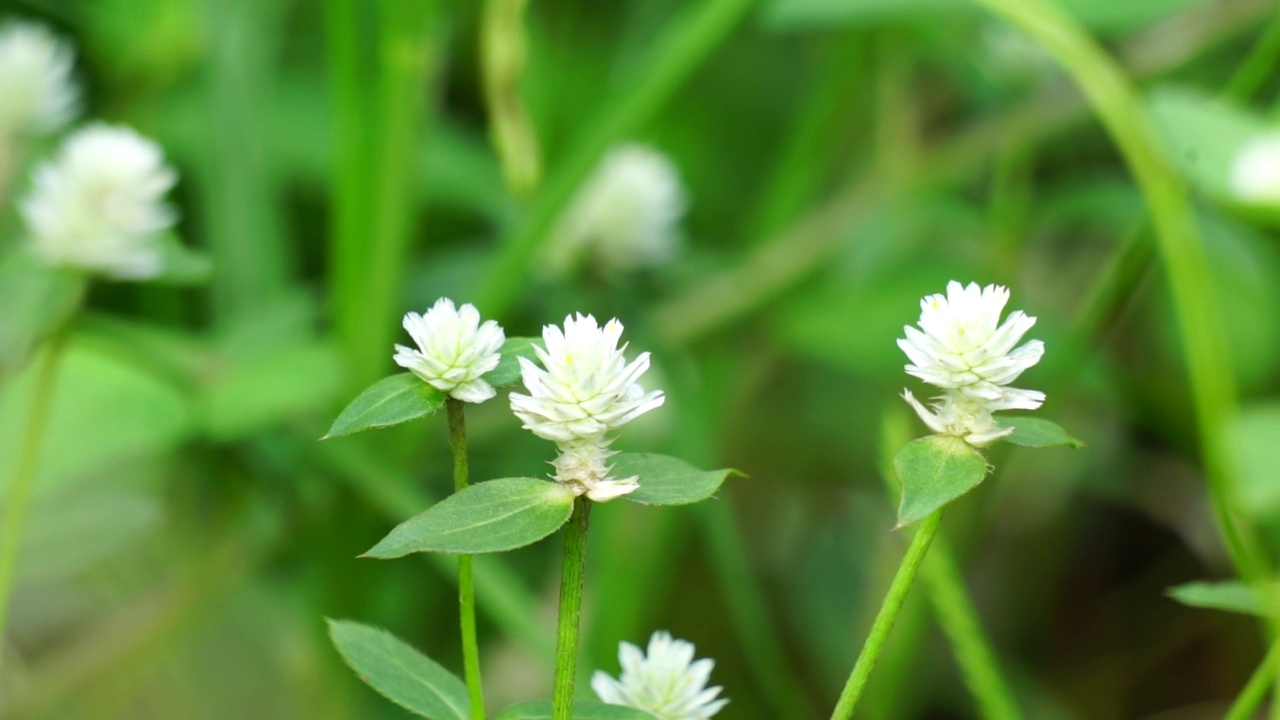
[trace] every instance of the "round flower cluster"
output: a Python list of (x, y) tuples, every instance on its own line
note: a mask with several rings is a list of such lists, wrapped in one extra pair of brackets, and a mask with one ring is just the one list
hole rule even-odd
[(441, 298), (423, 315), (412, 312), (405, 315), (403, 325), (418, 349), (396, 344), (395, 362), (435, 388), (460, 401), (478, 403), (494, 397), (497, 391), (482, 377), (498, 365), (505, 337), (502, 328), (492, 319), (481, 324), (478, 310), (472, 304), (465, 304), (458, 308), (449, 298)]
[(23, 134), (47, 134), (60, 129), (70, 122), (77, 109), (79, 93), (71, 77), (75, 54), (70, 46), (39, 24), (13, 21), (0, 26), (0, 142)]
[(127, 128), (93, 124), (75, 133), (64, 142), (53, 159), (40, 166), (35, 173), (33, 190), (20, 202), (20, 211), (26, 225), (29, 244), (36, 255), (49, 264), (98, 272), (121, 279), (143, 279), (157, 276), (162, 269), (161, 239), (176, 221), (175, 213), (164, 201), (165, 194), (174, 186), (178, 175), (165, 162), (160, 146)]
[(674, 258), (678, 245), (678, 224), (686, 209), (685, 193), (675, 166), (664, 154), (645, 146), (628, 143), (610, 150), (573, 199), (552, 234), (542, 265), (550, 275), (563, 275), (588, 257), (606, 272), (617, 272), (662, 264)]
[(1238, 199), (1246, 203), (1280, 207), (1280, 131), (1273, 131), (1258, 136), (1246, 143), (1233, 162), (1230, 178), (1232, 187)]
[(619, 657), (622, 669), (621, 677), (616, 679), (601, 671), (594, 673), (591, 684), (598, 697), (605, 703), (626, 706), (645, 711), (662, 720), (705, 720), (714, 716), (729, 702), (726, 698), (717, 699), (722, 687), (706, 688), (715, 661), (708, 659), (694, 660), (695, 648), (690, 642), (674, 639), (664, 630), (651, 635), (646, 654), (634, 645), (624, 642), (620, 644)]
[(645, 392), (637, 380), (649, 367), (649, 353), (642, 353), (629, 364), (624, 355), (625, 345), (618, 347), (624, 326), (614, 318), (600, 327), (593, 316), (567, 316), (563, 329), (552, 324), (543, 328), (544, 347), (533, 348), (541, 366), (526, 358), (520, 358), (523, 382), (529, 394), (511, 393), (511, 409), (532, 433), (558, 444), (555, 479), (596, 501), (605, 501), (633, 491), (638, 486), (635, 478), (615, 479), (608, 477), (609, 440), (605, 435), (665, 402), (662, 391)]
[(1007, 387), (1024, 371), (1037, 363), (1044, 353), (1043, 343), (1036, 339), (1014, 348), (1036, 321), (1021, 311), (1013, 311), (1001, 325), (1000, 316), (1009, 298), (1008, 289), (991, 284), (982, 289), (975, 283), (964, 286), (954, 280), (948, 284), (946, 295), (936, 294), (922, 299), (919, 328), (904, 327), (905, 339), (899, 339), (898, 344), (912, 362), (905, 367), (908, 373), (944, 391), (928, 409), (904, 389), (904, 398), (934, 432), (961, 437), (976, 448), (988, 445), (1012, 433), (1012, 428), (1001, 428), (991, 414), (996, 411), (1018, 409), (1037, 409), (1046, 397), (1038, 391)]

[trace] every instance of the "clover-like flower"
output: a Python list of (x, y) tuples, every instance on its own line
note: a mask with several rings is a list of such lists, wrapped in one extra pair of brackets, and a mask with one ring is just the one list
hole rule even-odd
[(907, 372), (945, 391), (932, 404), (932, 412), (904, 390), (904, 398), (935, 433), (959, 436), (975, 447), (985, 446), (1012, 433), (1012, 428), (1001, 428), (991, 415), (994, 411), (1017, 409), (1036, 409), (1044, 402), (1044, 394), (1037, 391), (1008, 387), (1023, 371), (1039, 362), (1044, 352), (1043, 343), (1036, 339), (1014, 348), (1036, 321), (1021, 311), (1013, 311), (1001, 324), (1000, 317), (1009, 297), (1008, 289), (991, 284), (982, 289), (974, 282), (965, 287), (953, 280), (948, 284), (946, 296), (936, 294), (922, 299), (919, 328), (904, 327), (906, 338), (897, 341), (912, 363), (905, 367)]
[(710, 659), (694, 660), (695, 648), (691, 643), (673, 638), (664, 630), (651, 635), (646, 654), (634, 645), (624, 642), (620, 644), (619, 657), (622, 669), (621, 677), (616, 679), (601, 671), (594, 673), (590, 686), (604, 703), (626, 706), (645, 711), (662, 720), (704, 720), (715, 716), (729, 701), (719, 697), (722, 687), (706, 687), (715, 662)]
[(74, 52), (70, 45), (39, 24), (11, 20), (0, 27), (0, 141), (23, 134), (46, 134), (60, 129), (71, 120), (77, 109), (79, 92), (72, 79)]
[(145, 279), (159, 274), (162, 269), (162, 238), (175, 222), (176, 214), (164, 201), (165, 194), (176, 184), (177, 173), (165, 163), (161, 147), (130, 129), (96, 124), (76, 132), (64, 142), (53, 159), (36, 169), (32, 191), (20, 202), (20, 212), (26, 224), (28, 241), (34, 253), (48, 264), (78, 268), (122, 279)]
[(599, 502), (633, 491), (638, 486), (633, 478), (622, 480), (609, 478), (606, 460), (612, 454), (606, 434), (664, 403), (662, 391), (645, 392), (637, 380), (649, 367), (649, 353), (642, 353), (629, 364), (624, 356), (625, 346), (618, 345), (624, 326), (614, 318), (601, 327), (592, 315), (567, 316), (563, 328), (548, 324), (543, 330), (544, 347), (533, 347), (541, 366), (521, 356), (522, 380), (529, 394), (511, 393), (511, 410), (534, 435), (556, 442), (560, 452), (555, 463), (555, 479)]
[(553, 275), (564, 274), (588, 256), (606, 272), (618, 272), (662, 264), (674, 258), (679, 242), (678, 225), (687, 207), (685, 193), (676, 168), (666, 156), (654, 149), (639, 144), (625, 144), (609, 151), (575, 196), (555, 227), (542, 264)]
[(459, 309), (449, 298), (440, 298), (425, 314), (410, 312), (404, 316), (403, 325), (416, 345), (416, 349), (397, 344), (394, 361), (433, 387), (460, 401), (478, 403), (494, 397), (497, 391), (482, 377), (498, 365), (505, 338), (502, 328), (493, 319), (481, 323), (479, 311), (472, 304), (463, 304)]
[(1230, 176), (1232, 188), (1237, 198), (1246, 203), (1261, 205), (1280, 206), (1280, 129), (1257, 136), (1245, 144), (1233, 162)]

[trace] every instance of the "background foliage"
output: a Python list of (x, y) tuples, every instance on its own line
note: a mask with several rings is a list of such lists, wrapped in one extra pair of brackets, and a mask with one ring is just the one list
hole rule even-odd
[[(624, 320), (633, 347), (651, 350), (668, 403), (630, 428), (618, 447), (671, 453), (700, 466), (741, 468), (713, 503), (663, 510), (612, 502), (593, 513), (583, 667), (616, 671), (616, 645), (666, 627), (718, 661), (714, 679), (732, 700), (724, 718), (819, 718), (832, 706), (905, 544), (882, 479), (891, 451), (922, 431), (896, 395), (908, 381), (894, 340), (917, 315), (919, 298), (953, 279), (1009, 284), (1049, 351), (1025, 383), (1049, 393), (1044, 411), (1088, 444), (1086, 451), (994, 449), (995, 477), (949, 510), (946, 531), (987, 630), (1031, 718), (1218, 718), (1263, 654), (1259, 624), (1245, 616), (1183, 607), (1164, 596), (1170, 585), (1234, 575), (1208, 507), (1199, 433), (1221, 438), (1247, 517), (1272, 555), (1280, 548), (1280, 331), (1280, 258), (1273, 217), (1231, 200), (1229, 161), (1251, 133), (1277, 125), (1278, 10), (1266, 0), (1060, 0), (1138, 84), (1164, 159), (1191, 187), (1211, 285), (1194, 297), (1172, 297), (1134, 178), (1068, 75), (1029, 38), (964, 0), (534, 1), (521, 25), (486, 25), (475, 3), (330, 0), (34, 0), (0, 2), (0, 15), (45, 20), (77, 42), (90, 115), (132, 125), (161, 142), (180, 171), (181, 236), (217, 263), (208, 287), (97, 284), (63, 361), (0, 679), (6, 718), (406, 718), (351, 676), (328, 640), (324, 616), (385, 626), (452, 668), (459, 667), (452, 559), (418, 556), (383, 562), (355, 557), (451, 487), (443, 415), (384, 431), (318, 442), (342, 405), (389, 371), (399, 317), (446, 294), (499, 318), (514, 337), (579, 310)], [(540, 276), (536, 253), (558, 211), (607, 146), (639, 139), (673, 156), (691, 198), (679, 261), (640, 275)], [(475, 561), (490, 706), (548, 696), (558, 539)], [(921, 592), (914, 592), (861, 709), (866, 718), (972, 718), (972, 703)], [(1181, 300), (1216, 314), (1232, 411), (1214, 428), (1198, 427), (1174, 307)], [(473, 478), (535, 475), (552, 454), (495, 401), (470, 413)], [(30, 372), (0, 379), (0, 483), (10, 471), (33, 381)], [(506, 177), (529, 192), (511, 194), (489, 139), (484, 94), (503, 95), (499, 124), (514, 135)], [(525, 42), (524, 76), (483, 87), (481, 59)]]

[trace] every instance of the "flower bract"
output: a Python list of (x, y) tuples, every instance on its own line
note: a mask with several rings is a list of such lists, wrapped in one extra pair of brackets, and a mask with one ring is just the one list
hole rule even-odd
[(621, 643), (619, 652), (622, 674), (616, 679), (601, 671), (594, 673), (590, 686), (604, 703), (626, 706), (645, 711), (662, 720), (703, 720), (714, 717), (729, 701), (718, 696), (723, 688), (707, 686), (714, 663), (711, 659), (695, 659), (695, 647), (687, 641), (675, 639), (666, 631), (657, 631), (651, 636), (646, 653), (630, 643)]
[(1001, 324), (1001, 315), (1009, 297), (1009, 290), (993, 284), (981, 289), (975, 282), (965, 286), (953, 281), (947, 285), (947, 295), (935, 294), (922, 299), (919, 327), (904, 327), (906, 337), (897, 341), (911, 362), (905, 371), (944, 391), (927, 408), (908, 391), (904, 391), (904, 398), (934, 432), (962, 437), (974, 447), (985, 446), (1010, 434), (1013, 429), (1000, 427), (991, 414), (998, 410), (1037, 409), (1045, 401), (1043, 392), (1008, 387), (1024, 371), (1038, 362), (1045, 351), (1042, 341), (1032, 340), (1015, 348), (1036, 320), (1021, 311), (1013, 311)]
[(405, 314), (403, 325), (415, 343), (416, 349), (396, 344), (395, 362), (432, 386), (458, 400), (474, 403), (482, 402), (495, 396), (497, 391), (482, 377), (497, 366), (501, 357), (500, 352), (505, 339), (503, 330), (494, 320), (482, 322), (478, 311), (471, 303), (457, 307), (449, 298), (441, 298), (423, 314), (412, 312)]
[(634, 478), (623, 480), (608, 478), (609, 439), (605, 435), (665, 402), (662, 391), (645, 391), (637, 382), (650, 366), (649, 353), (642, 353), (629, 364), (624, 354), (626, 345), (618, 346), (624, 326), (614, 318), (600, 327), (594, 317), (580, 315), (567, 317), (562, 328), (550, 324), (543, 329), (543, 347), (534, 346), (538, 363), (520, 357), (522, 379), (528, 394), (511, 393), (511, 410), (533, 434), (556, 443), (561, 453), (555, 464), (557, 470), (556, 479), (595, 500), (607, 500), (637, 488)]

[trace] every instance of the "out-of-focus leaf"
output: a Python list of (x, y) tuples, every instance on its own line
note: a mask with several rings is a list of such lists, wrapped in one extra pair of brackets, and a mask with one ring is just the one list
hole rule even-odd
[(533, 358), (533, 347), (537, 339), (524, 337), (507, 338), (501, 350), (502, 356), (498, 366), (482, 378), (495, 387), (499, 387), (517, 382), (521, 376), (520, 366), (518, 361), (519, 357)]
[[(88, 480), (133, 459), (159, 457), (194, 432), (194, 410), (188, 397), (143, 369), (112, 355), (83, 348), (73, 339), (59, 360), (58, 373), (53, 392), (53, 402), (38, 471), (37, 494), (52, 493), (72, 482)], [(4, 492), (15, 467), (30, 410), (35, 368), (31, 364), (13, 381), (6, 384), (0, 398), (0, 493)]]
[(1241, 505), (1248, 513), (1261, 518), (1272, 516), (1280, 510), (1280, 418), (1280, 403), (1243, 407), (1227, 430), (1227, 445), (1239, 484)]
[(1003, 416), (997, 419), (997, 424), (1002, 427), (1012, 427), (1015, 431), (1005, 440), (1017, 445), (1035, 448), (1062, 446), (1077, 448), (1083, 447), (1084, 443), (1073, 437), (1057, 424), (1040, 418), (1011, 416)]
[(1212, 609), (1259, 616), (1264, 615), (1262, 602), (1257, 593), (1243, 583), (1234, 581), (1218, 582), (1201, 581), (1183, 584), (1169, 589), (1167, 594), (1179, 603), (1192, 607)]
[(709, 498), (716, 492), (727, 477), (738, 472), (730, 469), (702, 471), (677, 458), (647, 453), (623, 453), (611, 459), (613, 467), (612, 475), (619, 478), (638, 477), (639, 489), (621, 497), (634, 502), (649, 505), (686, 505)]
[(322, 407), (332, 398), (338, 386), (340, 375), (339, 361), (331, 348), (321, 341), (285, 336), (278, 345), (228, 352), (225, 365), (216, 370), (205, 388), (203, 397), (207, 430), (212, 437), (228, 440), (247, 436), (295, 415)]
[[(573, 720), (655, 720), (655, 716), (646, 712), (623, 706), (611, 705), (594, 701), (582, 700), (573, 702), (572, 714)], [(550, 720), (552, 716), (552, 704), (548, 701), (533, 701), (519, 704), (503, 710), (493, 720)]]
[(388, 699), (416, 714), (434, 720), (468, 720), (471, 708), (464, 683), (443, 667), (385, 630), (346, 620), (328, 620), (331, 639), (347, 663), (361, 679)]
[(987, 464), (982, 455), (963, 440), (953, 436), (933, 435), (911, 441), (896, 453), (893, 463), (894, 472), (903, 487), (898, 514), (898, 526), (902, 527), (921, 520), (972, 489), (982, 482), (987, 472)]
[(99, 565), (129, 550), (160, 525), (163, 517), (159, 499), (135, 491), (74, 491), (34, 507), (23, 538), (22, 560), (17, 569), (18, 586), (42, 585), (68, 580), (74, 575)]
[(0, 254), (0, 371), (12, 371), (28, 354), (39, 340), (51, 332), (73, 312), (84, 290), (85, 277), (78, 273), (50, 269), (26, 252), (19, 249)]
[(385, 559), (394, 558), (416, 552), (436, 552), (473, 554), (508, 551), (529, 545), (552, 534), (568, 520), (573, 510), (574, 495), (565, 485), (537, 478), (503, 478), (470, 486), (398, 526), (364, 556)]
[[(770, 0), (764, 11), (765, 25), (778, 30), (806, 30), (851, 25), (874, 24), (905, 17), (928, 18), (940, 15), (977, 15), (983, 9), (969, 0)], [(1129, 0), (1125, 2), (1112, 2), (1108, 0), (1055, 0), (1057, 4), (1089, 28), (1099, 33), (1110, 35), (1121, 34), (1142, 28), (1168, 16), (1189, 5), (1194, 0)]]
[(154, 280), (161, 283), (177, 285), (191, 285), (205, 283), (211, 279), (214, 265), (207, 256), (184, 245), (175, 234), (167, 234), (158, 245), (161, 259), (161, 272)]
[(1263, 119), (1212, 95), (1188, 88), (1166, 87), (1151, 93), (1147, 104), (1163, 142), (1163, 147), (1169, 160), (1192, 185), (1212, 198), (1231, 203), (1237, 203), (1231, 181), (1232, 167), (1240, 151), (1250, 139), (1267, 130), (1269, 126)]
[(323, 439), (338, 437), (370, 429), (391, 426), (433, 414), (445, 403), (446, 395), (411, 373), (406, 372), (393, 375), (378, 381), (357, 396), (339, 415)]

